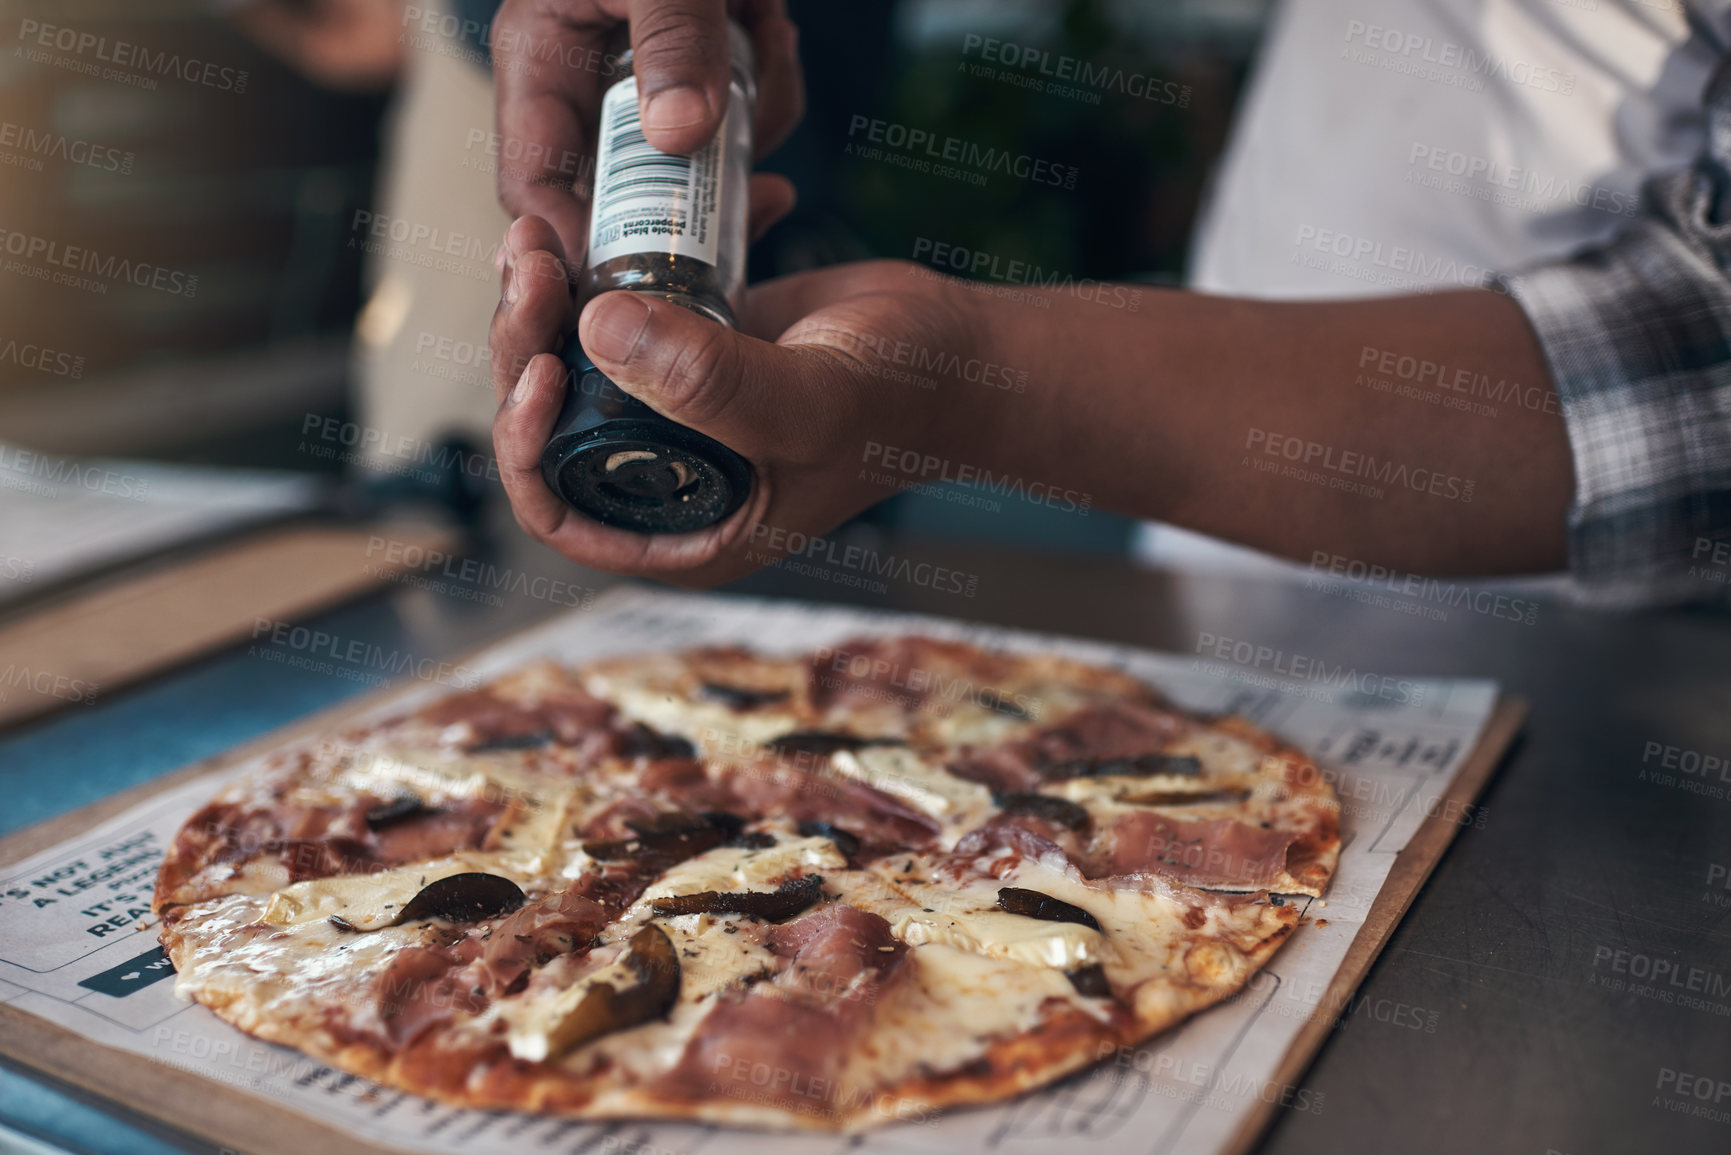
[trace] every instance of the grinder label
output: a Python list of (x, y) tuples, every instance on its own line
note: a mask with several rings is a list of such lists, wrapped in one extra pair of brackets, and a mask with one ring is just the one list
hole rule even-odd
[[(588, 259), (592, 268), (622, 255), (637, 253), (672, 253), (716, 264), (719, 189), (730, 125), (725, 124), (709, 143), (690, 157), (662, 153), (647, 142), (642, 130), (635, 76), (615, 84), (605, 95), (602, 106)], [(736, 114), (730, 103), (729, 120)]]

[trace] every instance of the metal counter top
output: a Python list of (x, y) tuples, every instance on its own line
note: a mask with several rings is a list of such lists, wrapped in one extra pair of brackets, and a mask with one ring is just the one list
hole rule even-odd
[[(1355, 1152), (1722, 1152), (1731, 1149), (1731, 616), (1683, 611), (1611, 617), (1540, 602), (1530, 624), (1485, 591), (1447, 585), (1360, 600), (1308, 581), (1181, 575), (1141, 570), (1117, 559), (1047, 556), (960, 545), (863, 539), (869, 548), (934, 561), (977, 581), (974, 594), (945, 592), (936, 581), (886, 581), (878, 592), (841, 566), (763, 571), (730, 591), (891, 607), (1195, 653), (1220, 637), (1383, 675), (1492, 676), (1533, 707), (1525, 733), (1482, 798), (1482, 823), (1463, 828), (1303, 1081), (1309, 1111), (1280, 1110), (1262, 1148), (1271, 1155)], [(21, 827), (205, 757), (370, 687), (262, 660), (243, 645), (123, 693), (0, 735), (0, 832)], [(508, 592), (495, 604), (402, 586), (317, 619), (320, 629), (424, 657), (452, 657), (565, 608)], [(118, 1118), (20, 1072), (0, 1070), (0, 1123), (68, 1151), (144, 1153), (210, 1148), (135, 1118)], [(617, 580), (583, 572), (507, 532), (483, 554), (497, 565), (599, 587)]]

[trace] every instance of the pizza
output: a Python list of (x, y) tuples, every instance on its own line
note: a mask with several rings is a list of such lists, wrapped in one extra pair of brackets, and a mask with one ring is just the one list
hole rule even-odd
[(855, 1131), (960, 1105), (998, 1102), (1091, 1065), (1235, 993), (1301, 924), (1300, 898), (1323, 894), (1339, 855), (1338, 802), (1311, 760), (1240, 718), (1191, 714), (1123, 671), (1048, 655), (998, 652), (929, 636), (863, 639), (791, 657), (726, 647), (607, 659), (573, 669), (544, 661), (400, 715), (283, 749), (224, 788), (179, 831), (161, 868), (153, 902), (180, 991), (241, 1029), (382, 1084), (456, 1104), (595, 1118), (679, 1118), (737, 1126)]

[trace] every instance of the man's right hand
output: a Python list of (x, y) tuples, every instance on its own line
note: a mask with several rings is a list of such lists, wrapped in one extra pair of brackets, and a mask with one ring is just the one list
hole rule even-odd
[[(953, 283), (906, 262), (876, 261), (834, 266), (766, 282), (748, 290), (738, 332), (650, 294), (610, 291), (586, 303), (578, 330), (585, 350), (613, 382), (667, 417), (713, 437), (750, 459), (756, 476), (750, 498), (731, 517), (706, 529), (682, 535), (644, 535), (602, 525), (567, 507), (543, 481), (539, 461), (566, 396), (568, 369), (548, 351), (565, 325), (571, 301), (548, 223), (530, 216), (513, 224), (504, 247), (504, 290), (489, 339), (494, 383), (500, 402), (493, 433), (500, 475), (518, 522), (529, 535), (585, 566), (700, 587), (749, 572), (829, 531), (855, 513), (922, 479), (919, 474), (868, 468), (889, 445), (920, 460), (982, 461), (975, 446), (992, 440), (998, 422), (1015, 415), (997, 387), (962, 377), (962, 366), (984, 364), (977, 302)], [(939, 366), (937, 379), (913, 369), (915, 362)]]
[[(628, 24), (645, 134), (650, 143), (664, 152), (688, 154), (705, 145), (718, 129), (727, 108), (730, 72), (726, 0), (505, 0), (491, 30), (499, 134), (529, 161), (498, 168), (500, 202), (515, 217), (538, 215), (553, 225), (567, 262), (580, 267), (586, 250), (594, 130), (604, 92), (617, 78), (617, 65), (607, 53), (620, 26)], [(796, 125), (803, 111), (803, 86), (798, 61), (796, 28), (786, 15), (785, 0), (735, 0), (731, 8), (753, 41), (758, 92), (754, 127), (756, 151), (762, 156), (779, 144)]]

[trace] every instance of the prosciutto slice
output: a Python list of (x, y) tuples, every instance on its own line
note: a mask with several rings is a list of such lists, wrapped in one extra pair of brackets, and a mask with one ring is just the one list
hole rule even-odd
[(1042, 777), (1030, 764), (1026, 756), (1014, 746), (992, 750), (972, 751), (946, 764), (945, 769), (955, 776), (984, 785), (996, 792), (1033, 791), (1043, 782)]
[(1139, 755), (1158, 754), (1188, 730), (1191, 724), (1181, 717), (1166, 710), (1123, 703), (1086, 708), (1018, 743), (1016, 748), (1030, 766), (1043, 773), (1061, 776), (1065, 764), (1133, 758)]
[(995, 856), (996, 870), (1006, 874), (1023, 858), (1054, 865), (1078, 865), (1086, 854), (1076, 833), (1035, 817), (1023, 815), (998, 815), (963, 836), (952, 852), (941, 861), (939, 868), (957, 878), (965, 878), (977, 870), (982, 860)]
[(561, 687), (529, 705), (500, 696), (491, 688), (485, 687), (445, 698), (422, 711), (419, 718), (439, 726), (463, 725), (465, 745), (507, 742), (544, 735), (566, 746), (578, 746), (594, 735), (605, 734), (617, 716), (615, 708), (575, 687)]
[(884, 991), (902, 975), (908, 947), (893, 937), (886, 919), (847, 905), (834, 905), (769, 930), (771, 948), (790, 959), (779, 978), (719, 1002), (688, 1044), (678, 1064), (661, 1080), (664, 1091), (694, 1100), (718, 1095), (817, 1117), (842, 1117), (852, 1106), (838, 1078), (854, 1042), (869, 1025)]
[(861, 837), (868, 855), (908, 847), (922, 847), (934, 841), (940, 828), (930, 817), (882, 791), (857, 782), (807, 769), (787, 759), (765, 759), (730, 767), (722, 779), (730, 796), (727, 810), (750, 814), (780, 814), (799, 822), (823, 822)]
[(459, 981), (458, 970), (474, 950), (472, 943), (463, 942), (455, 950), (412, 946), (399, 950), (380, 977), (377, 991), (379, 1027), (385, 1042), (393, 1048), (403, 1047), (430, 1029), (451, 1020), (457, 1012), (477, 1013), (487, 1005), (483, 993)]
[(563, 954), (587, 953), (593, 940), (614, 916), (605, 906), (572, 888), (525, 905), (499, 923), (486, 939), (480, 962), (493, 992), (507, 992), (516, 987), (531, 969)]
[(1083, 774), (1096, 764), (1160, 754), (1192, 726), (1182, 717), (1161, 708), (1130, 703), (1114, 703), (1102, 706), (1085, 708), (1024, 738), (996, 748), (968, 750), (945, 766), (950, 773), (1002, 792), (1035, 790), (1042, 782)]
[(163, 892), (171, 893), (209, 865), (265, 859), (281, 863), (292, 882), (344, 874), (371, 873), (407, 863), (440, 857), (457, 851), (480, 849), (506, 812), (507, 803), (486, 799), (459, 799), (375, 830), (368, 828), (364, 815), (385, 800), (367, 795), (342, 808), (288, 803), (247, 807), (234, 803), (213, 803), (202, 810), (179, 831), (172, 860), (176, 868), (163, 876)]
[(1298, 837), (1295, 833), (1260, 827), (1231, 818), (1187, 820), (1151, 811), (1122, 816), (1112, 825), (1086, 873), (1091, 877), (1154, 872), (1200, 887), (1249, 890), (1276, 887), (1287, 875), (1287, 853)]

